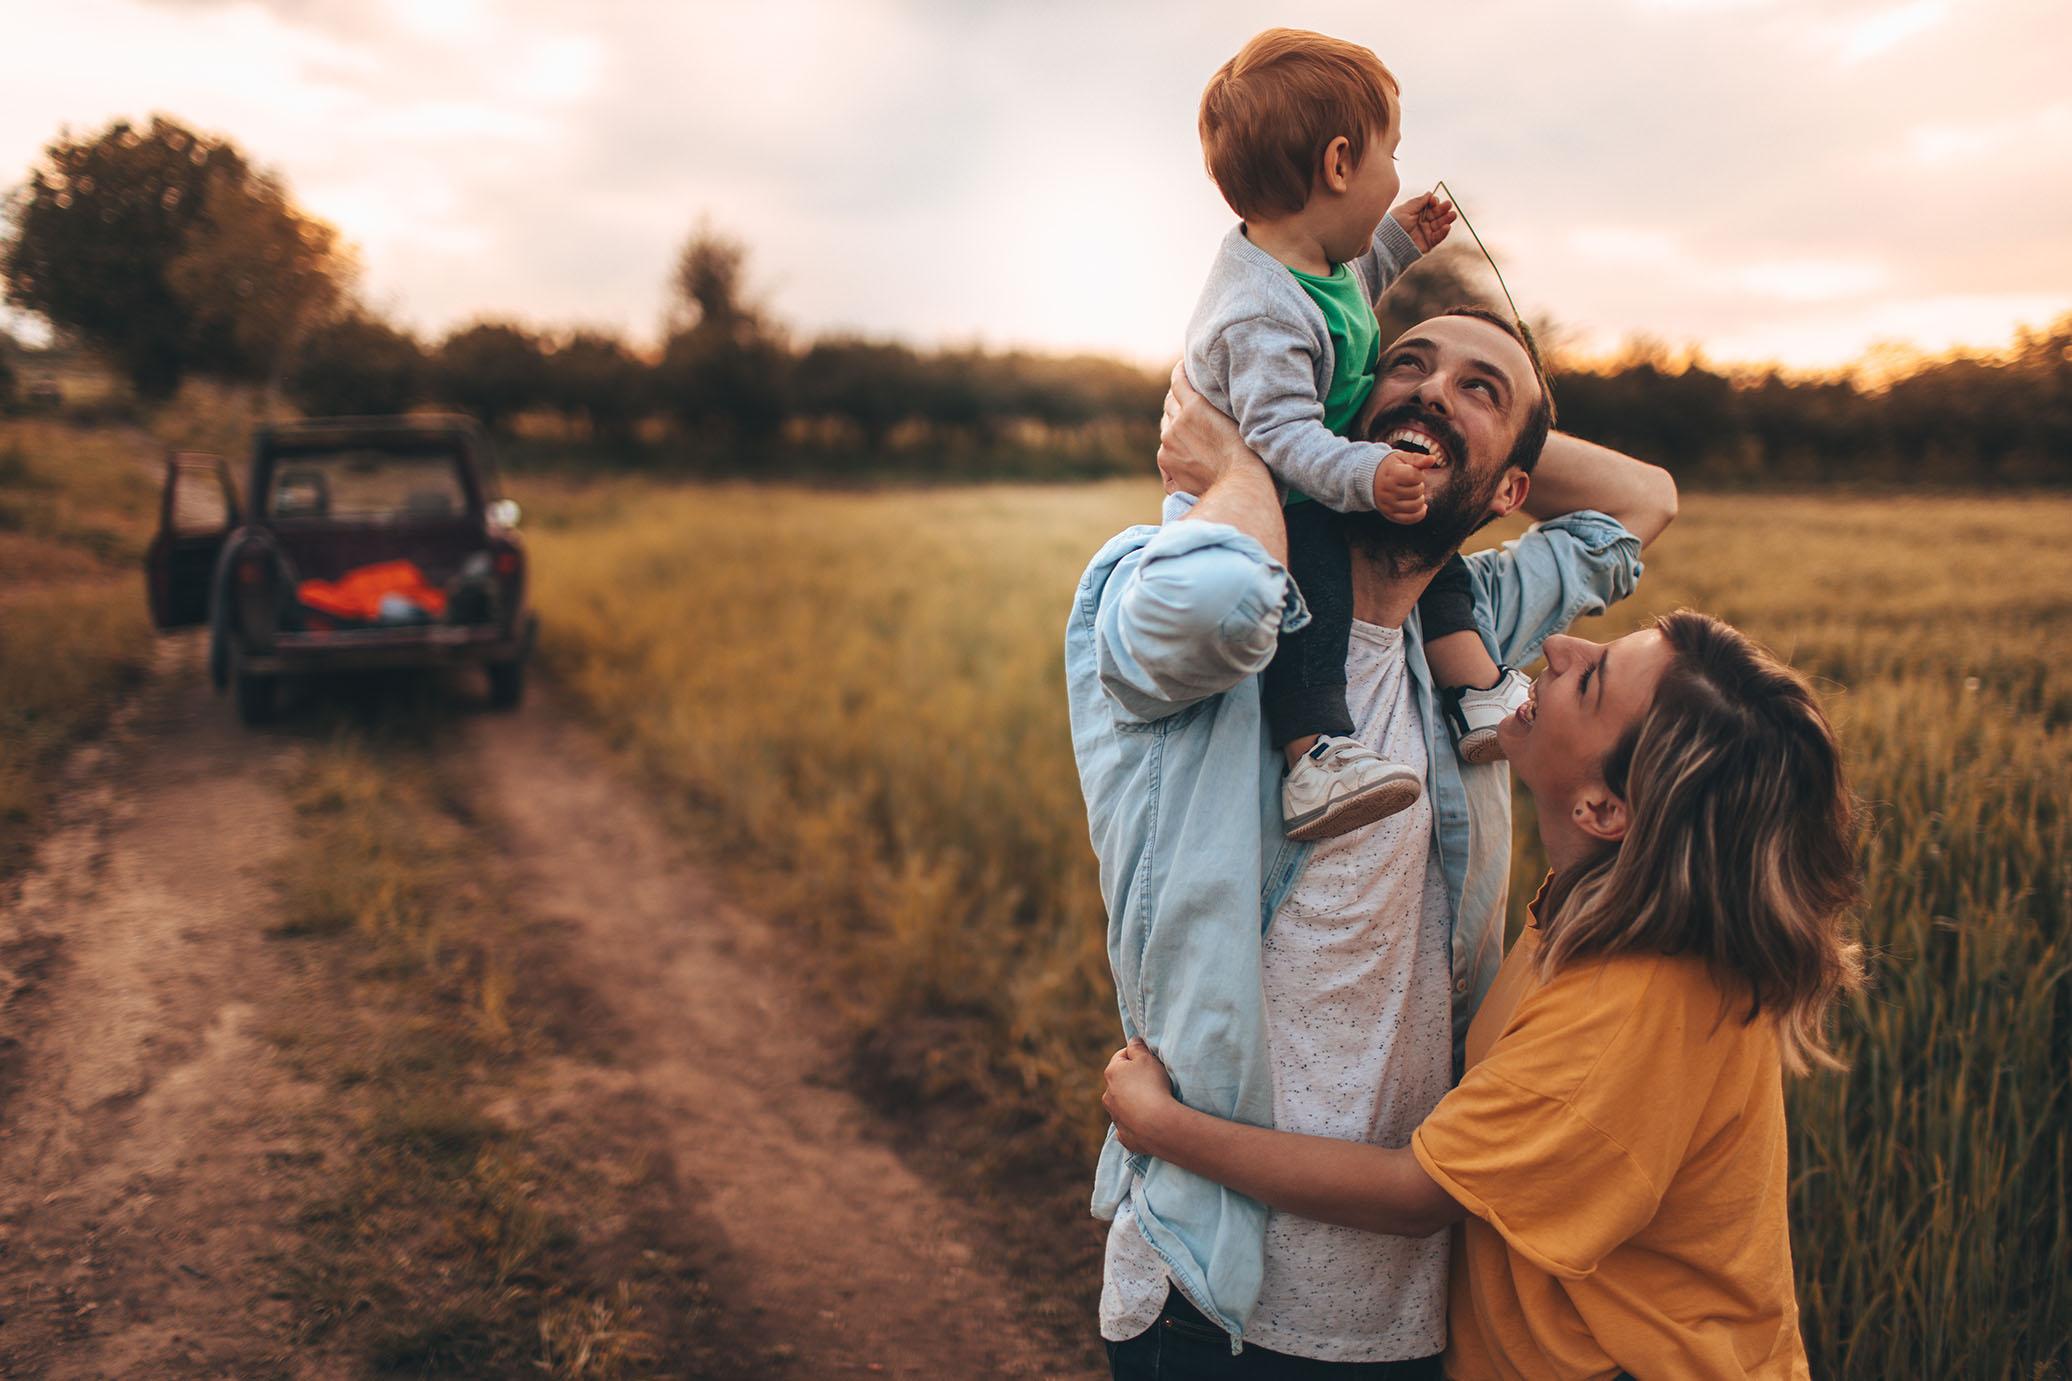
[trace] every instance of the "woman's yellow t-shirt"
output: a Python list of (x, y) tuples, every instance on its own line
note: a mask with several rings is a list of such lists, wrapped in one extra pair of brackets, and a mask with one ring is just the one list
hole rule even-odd
[(1418, 1162), (1471, 1214), (1456, 1232), (1449, 1309), (1448, 1377), (1549, 1381), (1553, 1378), (1806, 1378), (1809, 1374), (1799, 1330), (1787, 1224), (1787, 1155), (1779, 1046), (1768, 1017), (1747, 1023), (1747, 997), (1733, 998), (1698, 958), (1644, 953), (1572, 962), (1543, 984), (1534, 970), (1541, 936), (1529, 927), (1507, 958), (1466, 1039), (1468, 1071), (1412, 1138)]

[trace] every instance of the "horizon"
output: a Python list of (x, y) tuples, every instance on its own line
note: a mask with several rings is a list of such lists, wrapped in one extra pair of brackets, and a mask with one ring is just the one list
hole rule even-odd
[[(1231, 217), (1200, 167), (1194, 104), (1210, 71), (1267, 22), (1302, 23), (1373, 46), (1404, 84), (1403, 196), (1445, 179), (1461, 193), (1528, 315), (1554, 320), (1575, 356), (1603, 361), (1644, 340), (1717, 368), (1835, 374), (1889, 353), (1993, 352), (2072, 311), (2072, 184), (2033, 173), (2072, 160), (2072, 104), (2056, 92), (2049, 54), (2072, 42), (2072, 17), (2036, 1), (1782, 4), (1764, 0), (1608, 0), (1553, 16), (1512, 0), (1415, 31), (1391, 32), (1362, 7), (1334, 2), (1269, 16), (1234, 5), (1141, 8), (1105, 19), (1083, 2), (1028, 15), (936, 0), (781, 0), (756, 12), (650, 13), (628, 0), (572, 12), (545, 2), (491, 8), (474, 0), (354, 6), (339, 0), (94, 0), (18, 22), (59, 51), (103, 50), (97, 61), (18, 72), (0, 101), (0, 185), (18, 186), (52, 140), (159, 113), (235, 143), (356, 249), (367, 304), (427, 338), (485, 316), (545, 329), (601, 327), (646, 348), (659, 338), (672, 259), (701, 218), (747, 245), (751, 289), (777, 319), (805, 335), (858, 334), (917, 346), (1101, 354), (1155, 368), (1173, 359), (1203, 271)], [(1448, 86), (1463, 28), (1479, 42), (1473, 92)]]

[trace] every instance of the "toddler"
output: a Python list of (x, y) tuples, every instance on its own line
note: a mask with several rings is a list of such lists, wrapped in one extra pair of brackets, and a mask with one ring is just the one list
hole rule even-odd
[[(1285, 487), (1289, 569), (1311, 612), (1310, 624), (1283, 636), (1263, 683), (1267, 726), (1288, 760), (1282, 809), (1289, 838), (1308, 840), (1337, 836), (1408, 807), (1423, 791), (1419, 774), (1354, 740), (1344, 681), (1352, 616), (1350, 556), (1331, 513), (1372, 510), (1397, 523), (1415, 523), (1425, 515), (1424, 468), (1461, 462), (1409, 427), (1378, 443), (1346, 439), (1375, 382), (1380, 342), (1374, 301), (1413, 262), (1444, 239), (1455, 216), (1452, 206), (1429, 194), (1389, 208), (1400, 186), (1393, 158), (1400, 138), (1399, 86), (1371, 50), (1304, 30), (1274, 29), (1258, 35), (1213, 77), (1202, 98), (1200, 129), (1208, 171), (1241, 222), (1226, 237), (1189, 327), (1185, 367), (1196, 388), (1234, 417), (1244, 438)], [(1425, 653), (1463, 759), (1477, 764), (1501, 757), (1494, 727), (1527, 696), (1529, 681), (1494, 662), (1476, 625), (1471, 579), (1457, 554), (1432, 581), (1419, 604)]]

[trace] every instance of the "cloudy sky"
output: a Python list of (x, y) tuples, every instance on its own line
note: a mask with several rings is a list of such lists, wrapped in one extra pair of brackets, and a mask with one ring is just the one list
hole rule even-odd
[(237, 141), (358, 246), (368, 298), (419, 329), (435, 332), (479, 314), (602, 325), (652, 340), (673, 252), (702, 216), (751, 244), (754, 284), (780, 317), (805, 330), (851, 329), (912, 339), (1101, 349), (1151, 361), (1171, 358), (1227, 213), (1201, 169), (1193, 115), (1206, 76), (1256, 29), (1279, 23), (1326, 30), (1373, 46), (1405, 86), (1404, 187), (1446, 178), (1498, 254), (1525, 311), (1550, 313), (1588, 345), (1642, 333), (1727, 359), (1828, 366), (1879, 342), (1994, 344), (2072, 308), (2072, 7), (2061, 0), (1462, 0), (1449, 3), (979, 0), (0, 0), (0, 182), (18, 182), (54, 134), (161, 111)]

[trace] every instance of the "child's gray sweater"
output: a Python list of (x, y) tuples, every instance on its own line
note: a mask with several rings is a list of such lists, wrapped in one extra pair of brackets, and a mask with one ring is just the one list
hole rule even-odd
[[(1282, 483), (1338, 511), (1372, 511), (1374, 473), (1388, 446), (1337, 437), (1324, 424), (1324, 404), (1334, 369), (1333, 347), (1322, 311), (1288, 268), (1252, 243), (1238, 224), (1225, 237), (1188, 327), (1185, 360), (1189, 380), (1216, 406), (1235, 418), (1243, 438)], [(1367, 253), (1351, 263), (1372, 302), (1421, 255), (1396, 219), (1384, 216)]]

